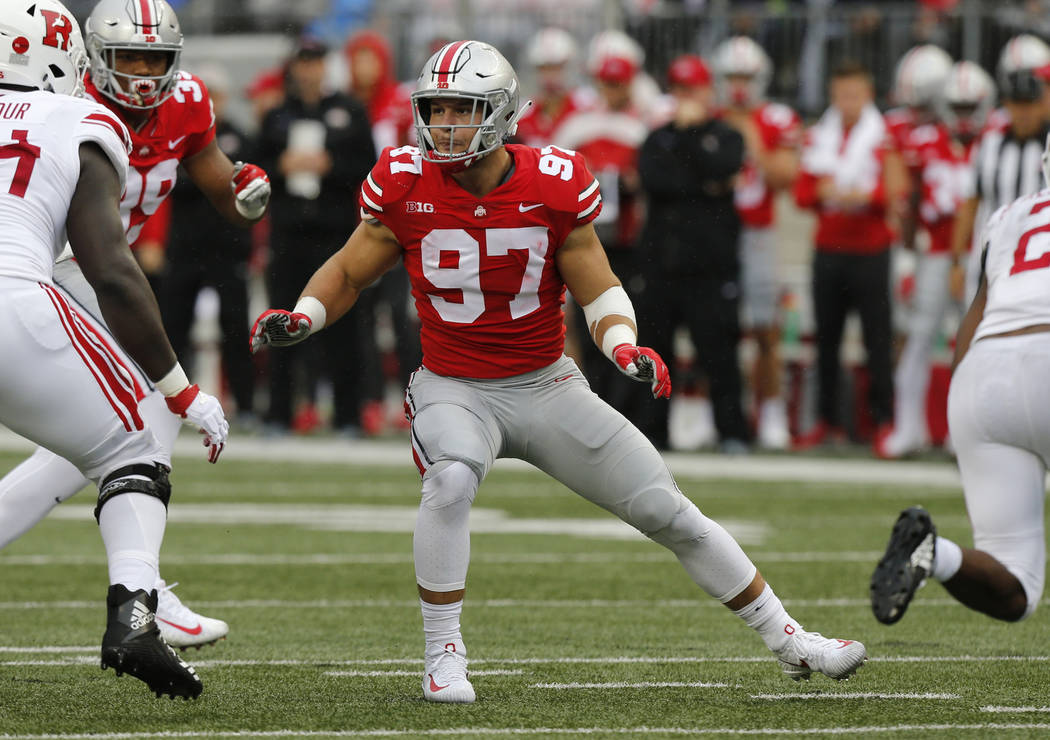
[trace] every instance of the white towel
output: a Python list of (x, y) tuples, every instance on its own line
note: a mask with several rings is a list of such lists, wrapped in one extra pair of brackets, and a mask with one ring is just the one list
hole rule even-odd
[(864, 108), (858, 121), (849, 131), (844, 148), (842, 143), (844, 134), (841, 113), (834, 107), (829, 108), (811, 130), (809, 144), (803, 154), (802, 165), (804, 170), (818, 176), (831, 176), (839, 190), (858, 190), (868, 194), (876, 188), (881, 172), (881, 165), (876, 154), (886, 135), (886, 126), (882, 115), (872, 103)]

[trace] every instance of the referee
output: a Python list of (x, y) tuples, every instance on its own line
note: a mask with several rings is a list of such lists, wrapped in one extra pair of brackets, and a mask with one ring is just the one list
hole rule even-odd
[(974, 234), (997, 209), (1023, 196), (1034, 193), (1045, 187), (1042, 169), (1042, 157), (1050, 130), (1050, 103), (1045, 86), (1036, 70), (1022, 69), (1002, 76), (1000, 82), (1003, 104), (1010, 120), (1009, 126), (1002, 130), (992, 130), (984, 135), (972, 157), (972, 190), (957, 212), (952, 239), (952, 271), (950, 281), (952, 295), (957, 300), (970, 299), (976, 291), (977, 271), (976, 249), (967, 264), (967, 257)]

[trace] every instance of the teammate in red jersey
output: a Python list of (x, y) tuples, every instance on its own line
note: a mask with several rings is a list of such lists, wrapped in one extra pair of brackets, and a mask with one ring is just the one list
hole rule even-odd
[[(270, 193), (267, 175), (255, 165), (230, 162), (214, 141), (214, 119), (206, 87), (198, 78), (177, 69), (183, 38), (177, 18), (165, 0), (103, 0), (96, 5), (86, 23), (86, 42), (91, 63), (86, 89), (89, 96), (103, 105), (131, 134), (130, 164), (120, 209), (128, 241), (133, 244), (144, 222), (153, 214), (172, 189), (180, 162), (220, 213), (234, 223), (245, 227), (263, 217)], [(88, 482), (73, 464), (42, 447), (0, 481), (0, 549), (16, 539), (45, 517), (54, 506), (76, 494)], [(169, 644), (182, 648), (212, 643), (228, 634), (226, 622), (198, 615), (182, 604), (166, 582), (158, 578), (158, 625)], [(95, 296), (74, 260), (60, 258), (53, 271), (56, 284), (71, 299), (102, 322)], [(167, 412), (164, 402), (149, 401), (160, 392), (152, 391), (143, 402), (144, 415), (166, 451), (170, 454), (182, 420)], [(147, 377), (139, 380), (144, 389), (154, 388)]]
[(750, 38), (739, 36), (725, 40), (716, 50), (712, 58), (716, 84), (723, 107), (722, 118), (740, 132), (744, 139), (747, 157), (734, 192), (735, 201), (742, 225), (740, 251), (744, 313), (758, 350), (753, 381), (757, 400), (756, 443), (765, 449), (786, 449), (790, 442), (786, 405), (782, 395), (781, 363), (779, 355), (780, 323), (778, 308), (781, 287), (777, 277), (778, 246), (776, 237), (774, 199), (776, 191), (791, 187), (798, 173), (802, 130), (800, 118), (789, 106), (765, 100), (766, 89), (772, 74), (772, 63), (764, 50)]
[(406, 393), (414, 455), (422, 476), (422, 500), (413, 541), (426, 644), (423, 694), (429, 701), (473, 703), (460, 622), (469, 553), (468, 513), (481, 481), (499, 456), (525, 459), (591, 501), (612, 512), (676, 554), (694, 581), (759, 632), (788, 675), (797, 680), (818, 671), (840, 680), (854, 673), (867, 657), (862, 644), (806, 632), (790, 616), (732, 537), (679, 491), (659, 453), (633, 425), (591, 391), (574, 362), (563, 355), (563, 301), (566, 287), (584, 308), (595, 343), (628, 376), (651, 385), (655, 397), (669, 397), (671, 386), (667, 366), (653, 350), (638, 346), (632, 304), (610, 268), (592, 224), (602, 205), (598, 184), (576, 153), (550, 147), (541, 150), (503, 143), (513, 133), (518, 115), (518, 81), (512, 68), (496, 49), (478, 41), (459, 41), (444, 46), (425, 63), (413, 100), (419, 148), (386, 149), (361, 190), (362, 221), (343, 248), (313, 275), (293, 311), (269, 309), (258, 318), (252, 332), (252, 348), (296, 344), (350, 310), (362, 290), (403, 257), (422, 324), (424, 364), (413, 376)]

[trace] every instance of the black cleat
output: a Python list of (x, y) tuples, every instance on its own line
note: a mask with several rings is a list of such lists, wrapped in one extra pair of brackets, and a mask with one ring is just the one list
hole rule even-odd
[(203, 686), (194, 669), (178, 657), (174, 650), (163, 641), (156, 623), (157, 592), (140, 590), (132, 592), (120, 584), (109, 587), (107, 598), (108, 615), (107, 628), (102, 640), (101, 669), (113, 668), (118, 677), (126, 673), (144, 682), (157, 697), (167, 694), (173, 699), (178, 696), (184, 699), (196, 698), (201, 694)]
[(871, 577), (870, 588), (871, 605), (875, 618), (888, 626), (901, 619), (917, 589), (921, 587), (931, 571), (935, 553), (936, 531), (929, 514), (925, 509), (917, 506), (903, 510), (894, 526), (885, 553), (878, 563)]

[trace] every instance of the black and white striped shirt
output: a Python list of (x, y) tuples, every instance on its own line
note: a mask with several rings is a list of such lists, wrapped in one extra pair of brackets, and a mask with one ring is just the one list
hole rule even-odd
[(976, 195), (988, 214), (1020, 197), (1036, 192), (1045, 186), (1041, 160), (1050, 124), (1031, 137), (1019, 139), (1009, 130), (990, 132), (982, 139), (975, 157)]

